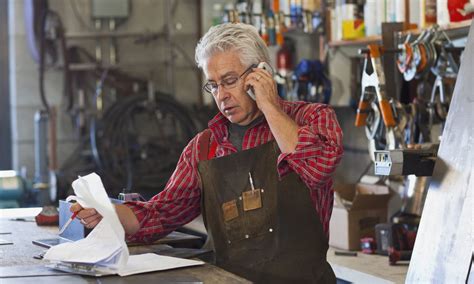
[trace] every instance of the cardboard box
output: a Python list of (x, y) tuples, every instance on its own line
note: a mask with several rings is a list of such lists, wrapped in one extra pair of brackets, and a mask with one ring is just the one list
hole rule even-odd
[(330, 222), (330, 234), (329, 245), (337, 248), (349, 250), (360, 250), (360, 239), (364, 237), (375, 237), (375, 225), (379, 223), (384, 223), (387, 219), (387, 209), (389, 200), (391, 196), (389, 188), (383, 185), (378, 185), (358, 183), (350, 185), (335, 185), (335, 197), (332, 215)]

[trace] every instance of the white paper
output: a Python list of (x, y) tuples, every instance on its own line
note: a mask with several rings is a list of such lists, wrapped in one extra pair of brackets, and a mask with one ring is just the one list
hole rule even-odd
[(180, 267), (198, 265), (203, 264), (203, 262), (149, 254), (129, 256), (128, 248), (125, 242), (125, 233), (114, 207), (108, 197), (100, 178), (97, 174), (93, 173), (84, 177), (80, 177), (71, 184), (73, 188), (76, 196), (68, 199), (74, 199), (84, 208), (95, 208), (103, 217), (99, 224), (92, 230), (86, 238), (74, 242), (61, 244), (51, 247), (44, 256), (44, 259), (52, 263), (54, 268), (83, 274), (101, 276), (99, 275), (116, 274), (123, 276), (146, 272), (169, 269)]
[[(97, 174), (93, 173), (84, 177), (80, 177), (73, 182), (72, 186), (76, 195), (75, 200), (84, 208), (94, 208), (103, 218), (99, 224), (94, 229), (86, 238), (75, 242), (62, 244), (50, 248), (43, 258), (52, 262), (57, 262), (61, 261), (68, 262), (79, 262), (87, 264), (96, 264), (102, 266), (106, 266), (112, 271), (117, 271), (126, 265), (129, 254), (127, 246), (125, 242), (125, 233), (116, 213), (115, 208), (110, 202), (100, 178)], [(110, 258), (116, 260), (111, 263)]]
[(121, 276), (126, 276), (141, 273), (166, 270), (177, 268), (184, 267), (199, 265), (203, 265), (205, 262), (200, 261), (177, 258), (175, 257), (163, 256), (152, 253), (145, 253), (147, 254), (135, 255), (131, 255), (128, 262), (126, 266), (117, 273)]
[(104, 261), (104, 262), (112, 256), (114, 255), (121, 254), (123, 250), (118, 242), (114, 239), (110, 237), (110, 232), (111, 230), (109, 225), (103, 222), (101, 222), (91, 234), (94, 232), (104, 231), (103, 238), (88, 237), (74, 242), (61, 244), (53, 247), (48, 250), (44, 257), (44, 259), (52, 261), (59, 261), (78, 262), (91, 264), (95, 264)]

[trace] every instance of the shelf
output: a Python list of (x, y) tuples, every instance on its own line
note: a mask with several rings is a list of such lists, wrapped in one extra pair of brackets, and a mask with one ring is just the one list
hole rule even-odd
[[(460, 22), (452, 23), (451, 23), (447, 25), (440, 26), (439, 29), (440, 30), (449, 32), (451, 31), (464, 30), (468, 31), (471, 24), (472, 20), (468, 20)], [(413, 29), (405, 31), (402, 32), (403, 35), (407, 35), (409, 33), (415, 34), (420, 34), (420, 33), (427, 28), (423, 29)]]
[[(351, 46), (356, 46), (367, 45), (373, 43), (381, 43), (381, 36), (370, 36), (353, 40), (345, 40), (331, 41), (327, 44), (332, 48), (336, 47)], [(454, 23), (447, 24), (449, 25), (440, 26), (440, 30), (448, 32), (463, 32), (466, 36), (468, 31), (471, 24), (472, 20), (468, 20), (460, 22)], [(401, 35), (406, 35), (409, 33), (416, 35), (416, 34), (420, 34), (423, 29), (411, 29), (406, 31), (401, 32)]]
[(370, 37), (365, 37), (357, 39), (351, 40), (343, 40), (331, 41), (328, 43), (329, 47), (354, 46), (365, 45), (367, 45), (373, 43), (377, 43), (381, 42), (381, 36), (368, 36)]

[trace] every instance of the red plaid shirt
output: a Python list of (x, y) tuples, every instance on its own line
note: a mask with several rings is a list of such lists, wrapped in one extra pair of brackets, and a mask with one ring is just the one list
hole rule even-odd
[[(297, 173), (310, 190), (313, 204), (319, 215), (324, 231), (328, 235), (330, 217), (332, 212), (333, 198), (332, 175), (343, 154), (342, 141), (342, 133), (334, 112), (329, 106), (321, 104), (312, 104), (304, 102), (289, 102), (280, 100), (281, 108), (299, 125), (298, 136), (298, 143), (294, 152), (280, 154), (276, 165), (280, 178), (292, 171)], [(200, 204), (201, 192), (199, 186), (197, 165), (199, 161), (199, 148), (198, 141), (202, 131), (191, 140), (182, 153), (175, 170), (164, 190), (146, 202), (129, 202), (125, 204), (134, 211), (140, 224), (140, 229), (135, 235), (127, 236), (128, 241), (151, 242), (166, 235), (172, 231), (196, 218), (201, 212)], [(230, 143), (228, 129), (229, 121), (219, 112), (208, 124), (212, 132), (211, 139), (217, 141), (216, 157), (224, 156), (237, 152), (236, 147)], [(267, 122), (264, 118), (262, 122), (247, 131), (243, 140), (242, 150), (262, 145), (274, 139)]]

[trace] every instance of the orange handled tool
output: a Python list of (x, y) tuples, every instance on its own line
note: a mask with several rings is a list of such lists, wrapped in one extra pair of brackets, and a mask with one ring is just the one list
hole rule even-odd
[(362, 96), (358, 106), (355, 123), (355, 126), (358, 127), (367, 125), (367, 118), (370, 111), (370, 102), (364, 99), (363, 96)]
[(395, 127), (396, 125), (396, 123), (391, 106), (389, 101), (385, 99), (379, 101), (379, 104), (382, 115), (384, 122), (384, 124), (388, 127)]

